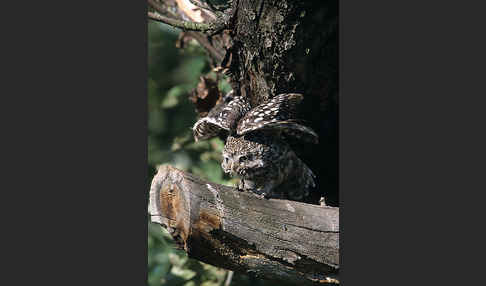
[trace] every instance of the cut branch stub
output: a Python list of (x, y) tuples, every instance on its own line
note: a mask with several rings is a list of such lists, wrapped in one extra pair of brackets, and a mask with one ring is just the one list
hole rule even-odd
[(265, 278), (300, 283), (338, 283), (339, 263), (339, 208), (306, 204), (292, 201), (260, 198), (250, 193), (241, 192), (233, 188), (201, 180), (193, 175), (169, 166), (161, 166), (153, 180), (150, 192), (149, 212), (152, 221), (166, 227), (178, 245), (185, 249), (190, 257), (216, 266)]

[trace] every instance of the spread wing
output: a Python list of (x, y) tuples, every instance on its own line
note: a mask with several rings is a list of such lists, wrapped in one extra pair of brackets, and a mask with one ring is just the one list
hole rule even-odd
[(233, 91), (231, 91), (223, 98), (222, 102), (217, 105), (209, 112), (207, 116), (200, 119), (193, 125), (193, 134), (196, 141), (208, 139), (216, 136), (223, 130), (229, 131), (235, 128), (238, 121), (250, 108), (249, 103), (243, 98), (239, 96), (233, 96)]
[(276, 96), (269, 101), (258, 106), (252, 109), (244, 115), (239, 122), (237, 128), (237, 134), (242, 135), (257, 130), (281, 130), (284, 136), (290, 136), (310, 142), (317, 143), (318, 141), (318, 135), (310, 128), (303, 125), (301, 120), (296, 120), (297, 112), (297, 108), (303, 98), (302, 94), (291, 93), (287, 94), (281, 94)]

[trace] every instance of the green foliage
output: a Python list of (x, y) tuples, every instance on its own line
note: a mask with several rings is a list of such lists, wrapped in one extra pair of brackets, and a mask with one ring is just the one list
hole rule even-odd
[[(176, 49), (175, 44), (177, 34), (156, 23), (149, 23), (148, 48), (149, 62), (148, 69), (148, 149), (149, 177), (152, 178), (158, 165), (169, 164), (181, 169), (196, 173), (202, 177), (220, 183), (226, 183), (219, 167), (220, 152), (223, 145), (216, 139), (209, 142), (194, 143), (191, 128), (196, 119), (196, 114), (194, 108), (188, 99), (188, 94), (196, 85), (200, 75), (208, 71), (205, 52), (196, 44), (185, 50)], [(148, 263), (149, 273), (148, 282), (149, 286), (166, 285), (221, 285), (224, 281), (227, 271), (189, 259), (183, 251), (174, 249), (174, 244), (169, 234), (158, 225), (148, 222)]]
[(227, 271), (187, 258), (187, 256), (183, 251), (174, 249), (174, 245), (170, 237), (160, 226), (153, 224), (149, 224), (149, 231), (148, 246), (149, 250), (148, 257), (148, 266), (149, 270), (148, 285), (183, 285), (187, 286), (192, 285), (200, 285), (213, 286), (222, 284), (226, 276)]
[[(188, 99), (188, 94), (196, 85), (200, 76), (209, 72), (207, 56), (200, 46), (193, 44), (183, 50), (176, 48), (177, 32), (154, 22), (149, 22), (148, 39), (148, 168), (150, 181), (159, 165), (168, 164), (195, 174), (200, 177), (213, 182), (229, 185), (234, 185), (235, 181), (224, 175), (220, 166), (223, 142), (217, 138), (208, 141), (194, 142), (191, 128), (197, 118), (194, 107)], [(148, 222), (148, 268), (149, 272), (148, 285), (152, 286), (167, 285), (203, 285), (208, 286), (223, 285), (228, 271), (187, 258), (185, 251), (174, 249), (174, 243), (167, 231), (158, 225)], [(263, 285), (261, 281), (257, 281), (246, 276), (234, 274), (231, 285)], [(226, 81), (219, 81), (218, 86), (223, 92), (227, 92), (231, 89)]]

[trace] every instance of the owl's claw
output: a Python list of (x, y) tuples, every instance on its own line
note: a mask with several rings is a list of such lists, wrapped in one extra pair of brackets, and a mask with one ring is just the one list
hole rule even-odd
[(262, 199), (269, 199), (269, 195), (268, 197), (266, 193), (260, 193), (262, 194), (258, 194), (258, 198), (259, 197)]
[(319, 201), (320, 206), (326, 206), (326, 204), (325, 197), (321, 197)]

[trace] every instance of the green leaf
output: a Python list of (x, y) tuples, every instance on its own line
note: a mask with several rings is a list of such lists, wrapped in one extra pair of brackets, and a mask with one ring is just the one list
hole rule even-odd
[(228, 93), (232, 88), (227, 79), (228, 78), (222, 78), (218, 83), (218, 89), (224, 94)]
[(173, 268), (172, 266), (171, 273), (174, 275), (182, 278), (186, 280), (190, 280), (192, 278), (196, 275), (196, 272), (189, 269), (181, 268), (183, 267), (174, 266)]
[(179, 103), (179, 96), (184, 93), (185, 93), (185, 90), (180, 86), (174, 86), (174, 87), (170, 89), (164, 99), (162, 100), (161, 105), (162, 108), (171, 108), (175, 106)]

